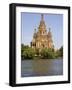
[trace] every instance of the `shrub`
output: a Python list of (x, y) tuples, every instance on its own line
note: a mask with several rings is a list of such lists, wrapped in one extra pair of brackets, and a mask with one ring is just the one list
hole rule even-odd
[(55, 57), (55, 52), (50, 49), (42, 49), (41, 52), (41, 57), (45, 59), (54, 59)]
[(60, 56), (63, 57), (63, 46), (59, 49), (60, 53)]
[(38, 57), (39, 55), (39, 49), (35, 49), (35, 53)]
[(33, 49), (29, 47), (26, 47), (22, 48), (21, 52), (22, 50), (21, 56), (22, 54), (21, 58), (22, 56), (22, 59), (33, 59), (35, 55), (35, 53), (34, 49)]

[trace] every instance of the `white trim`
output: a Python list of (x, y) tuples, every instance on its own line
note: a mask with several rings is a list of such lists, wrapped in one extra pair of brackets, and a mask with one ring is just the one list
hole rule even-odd
[[(24, 7), (16, 7), (16, 83), (28, 83), (43, 82), (47, 82), (60, 81), (64, 81), (68, 80), (68, 11), (67, 10), (57, 9), (52, 9), (42, 8), (38, 8)], [(28, 12), (32, 13), (30, 12), (34, 13), (32, 12), (37, 13), (46, 13), (59, 14), (63, 14), (63, 41), (64, 53), (63, 57), (64, 55), (63, 62), (63, 75), (59, 76), (49, 76), (35, 77), (26, 77), (22, 78), (24, 77), (21, 78), (21, 12)]]

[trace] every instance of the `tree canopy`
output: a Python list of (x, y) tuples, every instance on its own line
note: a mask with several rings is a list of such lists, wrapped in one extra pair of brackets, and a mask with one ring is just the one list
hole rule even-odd
[(28, 46), (29, 45), (23, 45), (22, 43), (21, 48), (21, 55), (22, 59), (34, 59), (35, 57), (36, 56), (37, 56), (43, 59), (54, 59), (59, 57), (63, 57), (63, 46), (61, 46), (61, 48), (56, 51), (53, 51), (55, 50), (48, 48), (50, 49), (44, 48), (43, 49), (39, 51), (39, 49), (34, 49)]

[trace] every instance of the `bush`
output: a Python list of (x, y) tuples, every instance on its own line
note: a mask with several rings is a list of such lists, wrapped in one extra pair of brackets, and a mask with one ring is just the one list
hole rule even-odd
[(57, 58), (58, 57), (63, 57), (63, 45), (61, 48), (56, 51)]
[(63, 46), (59, 49), (60, 53), (60, 57), (63, 57)]
[(56, 51), (53, 50), (55, 49), (49, 49), (45, 48), (39, 51), (39, 49), (35, 49), (35, 50), (27, 45), (28, 46), (26, 46), (22, 44), (21, 47), (21, 54), (22, 60), (25, 59), (33, 59), (37, 58), (50, 59), (54, 59), (59, 57), (63, 57), (63, 47), (62, 47)]
[(38, 57), (39, 55), (39, 49), (35, 49), (35, 53)]
[(56, 56), (55, 52), (50, 49), (42, 49), (41, 52), (41, 57), (44, 59), (54, 59)]
[(29, 47), (26, 47), (22, 49), (22, 54), (21, 52), (22, 57), (21, 55), (22, 59), (33, 59), (35, 55), (35, 53), (34, 49), (33, 49)]

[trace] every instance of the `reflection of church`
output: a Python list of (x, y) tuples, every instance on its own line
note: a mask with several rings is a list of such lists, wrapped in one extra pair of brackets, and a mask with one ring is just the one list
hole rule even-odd
[(54, 48), (53, 43), (52, 36), (50, 28), (48, 28), (48, 32), (49, 31), (48, 33), (46, 27), (44, 20), (44, 17), (42, 13), (41, 15), (41, 19), (40, 24), (38, 28), (38, 31), (36, 33), (36, 29), (35, 29), (33, 37), (31, 44), (31, 47), (34, 48), (40, 49), (45, 48)]

